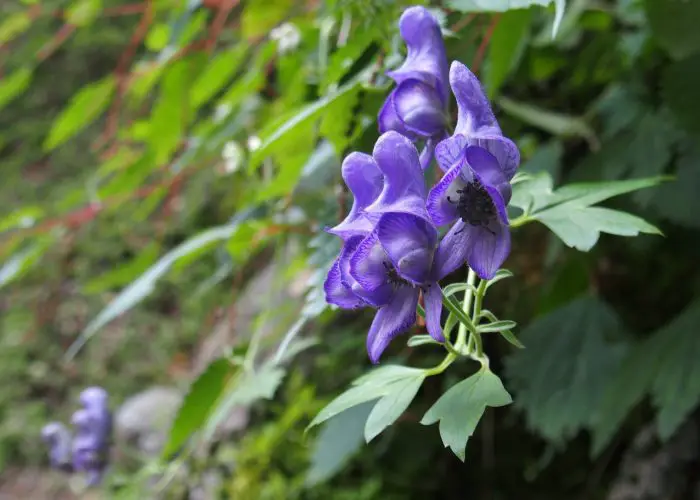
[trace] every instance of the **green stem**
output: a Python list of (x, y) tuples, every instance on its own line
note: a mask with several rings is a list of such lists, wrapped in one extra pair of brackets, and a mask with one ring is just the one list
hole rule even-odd
[[(485, 295), (488, 283), (488, 280), (481, 280), (477, 289), (475, 296), (474, 311), (473, 309), (472, 321), (476, 327), (478, 326), (482, 309), (483, 299)], [(470, 339), (470, 345), (472, 338), (475, 351), (475, 359), (481, 362), (483, 366), (488, 366), (488, 357), (484, 354), (481, 334), (477, 331), (472, 332)]]
[(457, 357), (457, 353), (449, 352), (440, 364), (432, 368), (428, 369), (424, 371), (426, 377), (439, 374), (445, 371), (452, 363)]
[[(476, 273), (470, 268), (468, 273), (467, 282), (467, 287), (463, 301), (462, 308), (465, 314), (469, 315), (473, 296), (473, 287), (476, 280)], [(464, 323), (460, 323), (458, 331), (458, 336), (455, 345), (455, 349), (460, 352), (465, 346), (467, 338), (467, 327)]]
[(514, 218), (516, 219), (511, 220), (509, 225), (511, 229), (513, 229), (521, 226), (533, 220), (529, 215), (521, 215), (521, 216)]

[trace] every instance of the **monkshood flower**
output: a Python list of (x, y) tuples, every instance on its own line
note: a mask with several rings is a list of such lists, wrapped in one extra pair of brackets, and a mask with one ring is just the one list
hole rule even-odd
[(69, 430), (60, 422), (52, 422), (43, 427), (41, 434), (42, 439), (49, 448), (49, 457), (51, 466), (59, 470), (66, 472), (72, 471), (71, 456), (71, 435)]
[(381, 134), (392, 129), (415, 141), (421, 139), (426, 141), (426, 148), (422, 159), (423, 168), (427, 166), (432, 155), (432, 143), (444, 137), (448, 118), (449, 91), (447, 81), (448, 68), (444, 44), (439, 23), (429, 11), (423, 7), (411, 7), (404, 11), (399, 22), (400, 33), (407, 46), (407, 57), (400, 67), (386, 74), (398, 84), (387, 98), (378, 116), (379, 128)]
[(75, 471), (86, 473), (88, 485), (95, 485), (99, 483), (107, 463), (107, 457), (112, 425), (112, 419), (108, 407), (108, 396), (106, 391), (99, 387), (91, 387), (84, 390), (80, 396), (82, 408), (73, 414), (72, 420), (76, 433), (73, 442), (73, 467)]
[(459, 62), (453, 62), (450, 71), (449, 80), (458, 105), (458, 119), (454, 134), (437, 145), (435, 151), (437, 162), (445, 174), (428, 195), (427, 206), (434, 223), (439, 226), (454, 223), (440, 244), (435, 262), (448, 274), (466, 262), (482, 279), (491, 279), (510, 253), (510, 232), (506, 208), (511, 196), (510, 182), (519, 164), (519, 152), (517, 146), (509, 139), (503, 136), (488, 101), (476, 76)]
[(416, 311), (419, 295), (423, 292), (426, 314), (426, 325), (432, 337), (442, 342), (444, 338), (440, 324), (443, 297), (437, 281), (446, 275), (442, 268), (433, 264), (438, 240), (438, 233), (425, 207), (426, 188), (418, 152), (410, 140), (396, 132), (391, 131), (381, 135), (376, 144), (371, 159), (384, 176), (383, 188), (376, 200), (364, 210), (370, 222), (380, 215), (372, 232), (359, 242), (353, 241), (357, 246), (348, 257), (349, 265), (341, 261), (341, 278), (346, 265), (349, 269), (345, 285), (364, 302), (379, 309), (368, 332), (367, 345), (370, 360), (375, 364), (392, 339), (409, 329), (416, 322)]

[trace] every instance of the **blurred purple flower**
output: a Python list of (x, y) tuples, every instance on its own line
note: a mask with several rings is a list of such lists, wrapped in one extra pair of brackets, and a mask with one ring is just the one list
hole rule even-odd
[(72, 471), (71, 456), (71, 435), (69, 430), (60, 422), (51, 422), (44, 426), (41, 433), (43, 440), (49, 448), (49, 457), (52, 467), (68, 472)]
[(81, 392), (80, 399), (83, 408), (74, 413), (72, 419), (76, 432), (73, 442), (73, 467), (77, 471), (86, 473), (88, 484), (95, 485), (99, 483), (107, 463), (107, 458), (112, 426), (112, 419), (108, 407), (108, 393), (100, 387), (90, 387)]
[(407, 46), (407, 56), (401, 67), (387, 73), (397, 84), (387, 98), (378, 116), (379, 128), (381, 133), (391, 130), (398, 132), (414, 141), (420, 139), (426, 140), (426, 147), (421, 159), (424, 168), (428, 165), (432, 156), (432, 143), (445, 135), (447, 122), (448, 94), (447, 75), (448, 69), (445, 48), (438, 20), (424, 7), (417, 6), (406, 9), (399, 20), (400, 33)]
[(427, 206), (434, 223), (439, 226), (456, 222), (442, 240), (436, 256), (436, 264), (448, 274), (465, 262), (483, 279), (491, 279), (510, 253), (510, 233), (506, 208), (511, 196), (510, 180), (514, 175), (519, 163), (519, 150), (513, 142), (503, 136), (486, 97), (477, 78), (461, 63), (453, 62), (450, 72), (450, 83), (458, 105), (458, 121), (454, 134), (437, 145), (435, 152), (438, 163), (445, 174), (428, 195)]

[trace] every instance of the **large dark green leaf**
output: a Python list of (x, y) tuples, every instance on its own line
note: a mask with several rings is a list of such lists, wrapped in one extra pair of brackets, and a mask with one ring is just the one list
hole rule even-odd
[(583, 297), (536, 320), (521, 333), (520, 338), (528, 348), (514, 352), (506, 361), (507, 378), (515, 394), (516, 405), (525, 411), (528, 425), (549, 440), (556, 441), (573, 437), (579, 430), (592, 424), (602, 394), (619, 365), (626, 348), (624, 342), (609, 340), (620, 336), (621, 324), (615, 312), (605, 303), (594, 297)]
[(644, 0), (648, 21), (654, 36), (661, 46), (665, 48), (674, 58), (681, 59), (700, 50), (700, 32), (697, 28), (697, 23), (700, 18), (700, 0)]
[[(667, 66), (664, 71), (663, 80), (663, 98), (681, 125), (688, 130), (696, 133), (700, 131), (700, 94), (698, 90), (700, 86), (700, 52)], [(696, 27), (695, 32), (700, 33)], [(668, 0), (672, 2), (676, 0)]]

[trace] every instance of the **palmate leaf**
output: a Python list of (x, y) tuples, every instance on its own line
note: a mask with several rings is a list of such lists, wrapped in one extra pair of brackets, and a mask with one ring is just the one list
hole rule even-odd
[(516, 405), (525, 411), (528, 425), (544, 437), (554, 442), (573, 437), (579, 430), (592, 424), (602, 394), (616, 370), (626, 350), (625, 342), (608, 340), (619, 334), (621, 327), (620, 321), (614, 311), (605, 303), (594, 297), (584, 296), (538, 319), (524, 330), (520, 337), (528, 348), (514, 352), (506, 361), (506, 374), (510, 385), (515, 393)]
[(479, 421), (487, 406), (498, 407), (507, 405), (512, 402), (511, 396), (505, 389), (499, 377), (486, 368), (481, 368), (478, 372), (450, 388), (426, 413), (421, 421), (422, 425), (430, 425), (439, 421), (439, 430), (444, 446), (449, 447), (460, 460), (464, 461), (467, 441), (473, 434)]
[(307, 430), (326, 421), (347, 410), (361, 404), (376, 401), (365, 425), (364, 435), (367, 442), (374, 438), (397, 419), (406, 409), (415, 396), (425, 377), (425, 370), (395, 365), (388, 365), (371, 371), (355, 380), (352, 387), (337, 397), (321, 410), (308, 426)]
[(569, 246), (586, 252), (594, 246), (602, 232), (624, 236), (635, 236), (640, 233), (661, 234), (657, 228), (640, 218), (624, 212), (600, 207), (590, 206), (612, 197), (656, 185), (666, 179), (659, 177), (631, 180), (572, 184), (553, 190), (551, 176), (545, 172), (541, 172), (516, 183), (513, 188), (512, 205), (523, 209), (525, 218), (539, 221), (547, 226)]
[(697, 334), (697, 326), (700, 322), (700, 301), (696, 300), (667, 325), (631, 349), (608, 383), (592, 429), (593, 439), (592, 454), (598, 455), (609, 442), (629, 411), (640, 402), (646, 395), (650, 395), (653, 404), (657, 410), (657, 434), (664, 440), (670, 437), (700, 402), (700, 368), (696, 362), (700, 352), (700, 338)]

